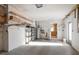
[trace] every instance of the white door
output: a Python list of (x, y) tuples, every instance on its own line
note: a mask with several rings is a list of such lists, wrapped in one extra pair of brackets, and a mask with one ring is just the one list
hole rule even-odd
[(70, 42), (72, 39), (72, 23), (69, 23), (69, 27), (68, 25), (69, 29), (69, 31), (68, 29), (69, 35), (68, 35)]

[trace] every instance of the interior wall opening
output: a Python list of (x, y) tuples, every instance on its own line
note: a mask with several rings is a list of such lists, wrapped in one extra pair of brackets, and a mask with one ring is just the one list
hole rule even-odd
[(52, 39), (57, 38), (57, 24), (53, 24), (51, 28), (51, 37)]

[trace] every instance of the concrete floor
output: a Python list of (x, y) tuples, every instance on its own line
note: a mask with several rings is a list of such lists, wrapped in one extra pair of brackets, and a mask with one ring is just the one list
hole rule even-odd
[(78, 55), (78, 52), (77, 52), (68, 45), (68, 44), (56, 41), (57, 42), (53, 41), (49, 42), (51, 41), (32, 41), (34, 42), (30, 42), (30, 43), (23, 46), (21, 46), (17, 48), (12, 50), (12, 51), (5, 53), (2, 54), (5, 55), (3, 54), (7, 55)]

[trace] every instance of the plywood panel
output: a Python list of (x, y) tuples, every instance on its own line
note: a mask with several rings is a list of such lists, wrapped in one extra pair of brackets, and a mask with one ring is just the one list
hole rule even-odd
[(57, 24), (53, 24), (54, 31), (51, 32), (51, 37), (53, 38), (57, 38)]
[(2, 39), (3, 31), (1, 30), (3, 30), (1, 26), (0, 28), (0, 50), (2, 50)]
[(5, 23), (7, 19), (7, 14), (8, 16), (7, 11), (8, 13), (7, 9), (9, 8), (5, 7), (5, 5), (0, 5), (0, 24), (1, 24)]

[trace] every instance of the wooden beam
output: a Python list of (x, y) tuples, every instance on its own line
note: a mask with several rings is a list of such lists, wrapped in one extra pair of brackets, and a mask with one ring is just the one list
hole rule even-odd
[(27, 18), (18, 14), (14, 12), (10, 11), (9, 13), (15, 15), (24, 19), (28, 21), (32, 22), (32, 20), (30, 20)]
[(73, 11), (76, 11), (76, 8), (79, 7), (79, 5), (77, 5), (73, 7), (71, 11), (68, 11), (70, 12), (66, 15), (65, 16), (62, 20), (64, 20), (69, 16), (70, 16)]

